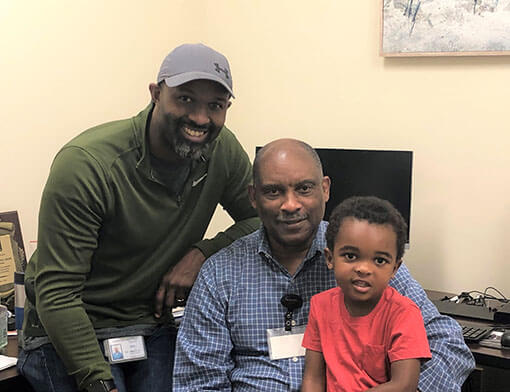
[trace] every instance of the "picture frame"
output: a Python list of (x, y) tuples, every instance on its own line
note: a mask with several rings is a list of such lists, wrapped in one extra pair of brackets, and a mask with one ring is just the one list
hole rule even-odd
[(454, 56), (510, 56), (510, 0), (380, 0), (380, 55), (384, 57)]
[(25, 269), (27, 264), (27, 259), (18, 212), (16, 211), (5, 211), (0, 213), (0, 235), (10, 235), (12, 238), (11, 253), (14, 253), (17, 263), (16, 270), (22, 273)]

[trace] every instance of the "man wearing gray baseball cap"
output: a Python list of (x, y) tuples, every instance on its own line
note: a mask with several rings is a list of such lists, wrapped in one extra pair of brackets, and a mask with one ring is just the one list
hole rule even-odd
[[(224, 126), (227, 111), (234, 96), (231, 71), (227, 60), (222, 54), (202, 44), (185, 44), (176, 48), (163, 60), (156, 82), (150, 84), (151, 103), (134, 117), (100, 125), (83, 132), (65, 145), (55, 157), (43, 194), (39, 213), (38, 246), (27, 267), (25, 281), (27, 295), (25, 311), (23, 347), (19, 354), (18, 368), (36, 391), (150, 391), (170, 391), (176, 330), (170, 308), (182, 306), (204, 260), (236, 239), (258, 228), (259, 221), (248, 197), (247, 187), (251, 180), (251, 166), (248, 156), (231, 131)], [(219, 203), (236, 222), (211, 240), (202, 238)]]

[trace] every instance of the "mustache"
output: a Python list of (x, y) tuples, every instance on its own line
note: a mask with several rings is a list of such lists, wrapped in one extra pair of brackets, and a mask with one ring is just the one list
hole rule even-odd
[(290, 213), (292, 214), (286, 213), (282, 213), (277, 216), (276, 221), (279, 223), (291, 223), (298, 222), (304, 220), (308, 218), (308, 214), (304, 213)]
[(194, 122), (190, 120), (181, 120), (179, 126), (185, 126), (189, 128), (195, 129), (195, 130), (207, 132), (214, 128), (214, 124), (210, 123), (206, 125), (199, 125)]

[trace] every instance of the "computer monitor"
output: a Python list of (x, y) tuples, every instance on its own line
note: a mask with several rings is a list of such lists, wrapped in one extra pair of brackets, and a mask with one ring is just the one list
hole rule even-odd
[(323, 165), (324, 174), (331, 178), (330, 198), (326, 206), (325, 221), (329, 218), (332, 211), (341, 201), (351, 196), (366, 196), (373, 195), (389, 201), (400, 211), (408, 226), (408, 241), (409, 243), (412, 181), (412, 163), (413, 155), (412, 151), (376, 150), (339, 149), (315, 148)]
[(381, 150), (345, 149), (321, 148), (315, 148), (322, 162), (324, 174), (331, 178), (330, 198), (326, 206), (325, 220), (328, 220), (333, 209), (342, 201), (351, 196), (366, 196), (373, 195), (389, 201), (400, 211), (408, 226), (408, 246), (409, 244), (411, 205), (412, 169), (413, 151)]

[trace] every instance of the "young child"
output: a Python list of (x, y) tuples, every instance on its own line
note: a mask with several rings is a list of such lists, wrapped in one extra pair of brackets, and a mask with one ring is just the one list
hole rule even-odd
[(421, 361), (430, 359), (431, 355), (420, 309), (411, 301), (387, 285), (401, 264), (407, 236), (406, 223), (398, 211), (388, 202), (375, 197), (352, 197), (344, 201), (333, 210), (326, 233), (327, 246), (325, 253), (328, 268), (333, 270), (338, 287), (320, 293), (312, 297), (309, 318), (303, 341), (306, 352), (302, 392), (321, 391), (343, 391), (417, 391)]

